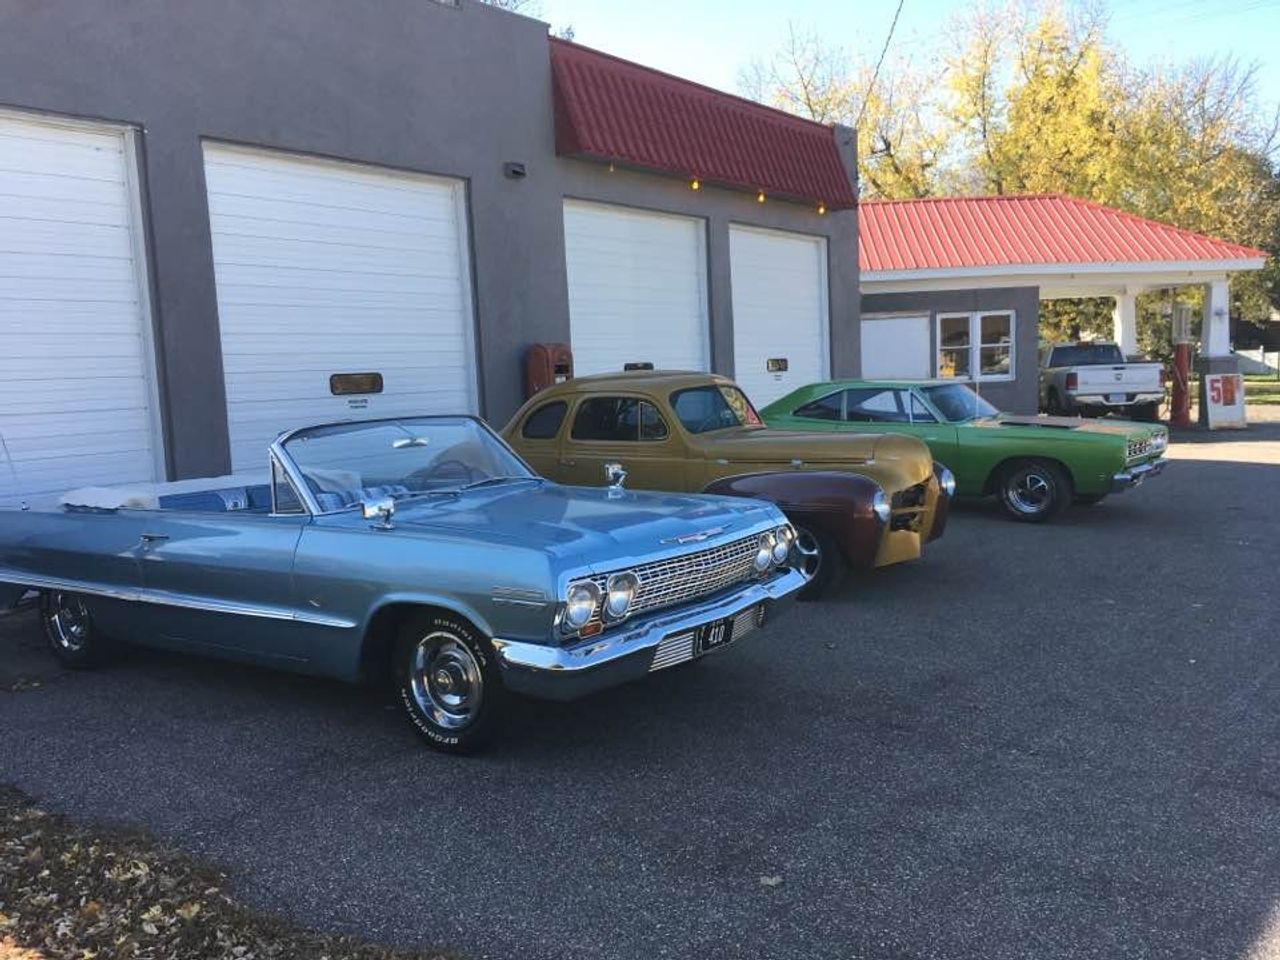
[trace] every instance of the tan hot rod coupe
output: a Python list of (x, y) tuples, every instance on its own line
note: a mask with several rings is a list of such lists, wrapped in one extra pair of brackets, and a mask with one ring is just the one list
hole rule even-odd
[(576, 378), (539, 392), (516, 413), (502, 434), (536, 471), (563, 484), (592, 485), (626, 482), (633, 488), (746, 496), (775, 502), (797, 529), (798, 544), (810, 581), (804, 596), (817, 597), (839, 582), (846, 567), (873, 568), (918, 558), (926, 542), (942, 535), (955, 482), (947, 469), (935, 465), (926, 445), (913, 438), (892, 434), (847, 436), (767, 428), (737, 384), (724, 377), (700, 373), (636, 371)]

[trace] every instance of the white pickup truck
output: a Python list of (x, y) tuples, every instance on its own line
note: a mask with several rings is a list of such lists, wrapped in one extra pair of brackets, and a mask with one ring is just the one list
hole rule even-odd
[(1150, 361), (1127, 362), (1118, 345), (1111, 343), (1090, 342), (1071, 344), (1054, 344), (1042, 350), (1040, 366), (1040, 409), (1052, 414), (1098, 414), (1116, 412), (1136, 420), (1155, 421), (1158, 417), (1158, 409), (1165, 396), (1163, 364)]

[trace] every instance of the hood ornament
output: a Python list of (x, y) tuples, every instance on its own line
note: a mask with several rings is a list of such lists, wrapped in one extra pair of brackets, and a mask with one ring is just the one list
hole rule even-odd
[(607, 484), (613, 490), (622, 490), (628, 474), (621, 463), (615, 462), (604, 463), (604, 473)]
[(701, 542), (724, 532), (727, 528), (724, 526), (720, 526), (696, 532), (663, 539), (659, 543), (666, 544), (674, 543), (680, 545)]

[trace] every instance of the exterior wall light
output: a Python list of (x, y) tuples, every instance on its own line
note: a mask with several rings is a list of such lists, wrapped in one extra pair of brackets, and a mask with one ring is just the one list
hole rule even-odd
[(766, 200), (766, 196), (763, 190), (762, 190), (757, 193), (756, 199), (757, 203), (763, 204)]
[(690, 189), (696, 191), (700, 190), (701, 184), (699, 180), (695, 177), (689, 182)]
[(820, 202), (817, 208), (817, 212), (820, 216), (827, 214), (827, 208), (824, 202)]

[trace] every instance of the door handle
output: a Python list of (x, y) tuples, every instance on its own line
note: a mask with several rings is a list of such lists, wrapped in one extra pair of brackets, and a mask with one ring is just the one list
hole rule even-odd
[(161, 534), (143, 533), (140, 539), (143, 544), (149, 544), (167, 541), (171, 538), (166, 534)]

